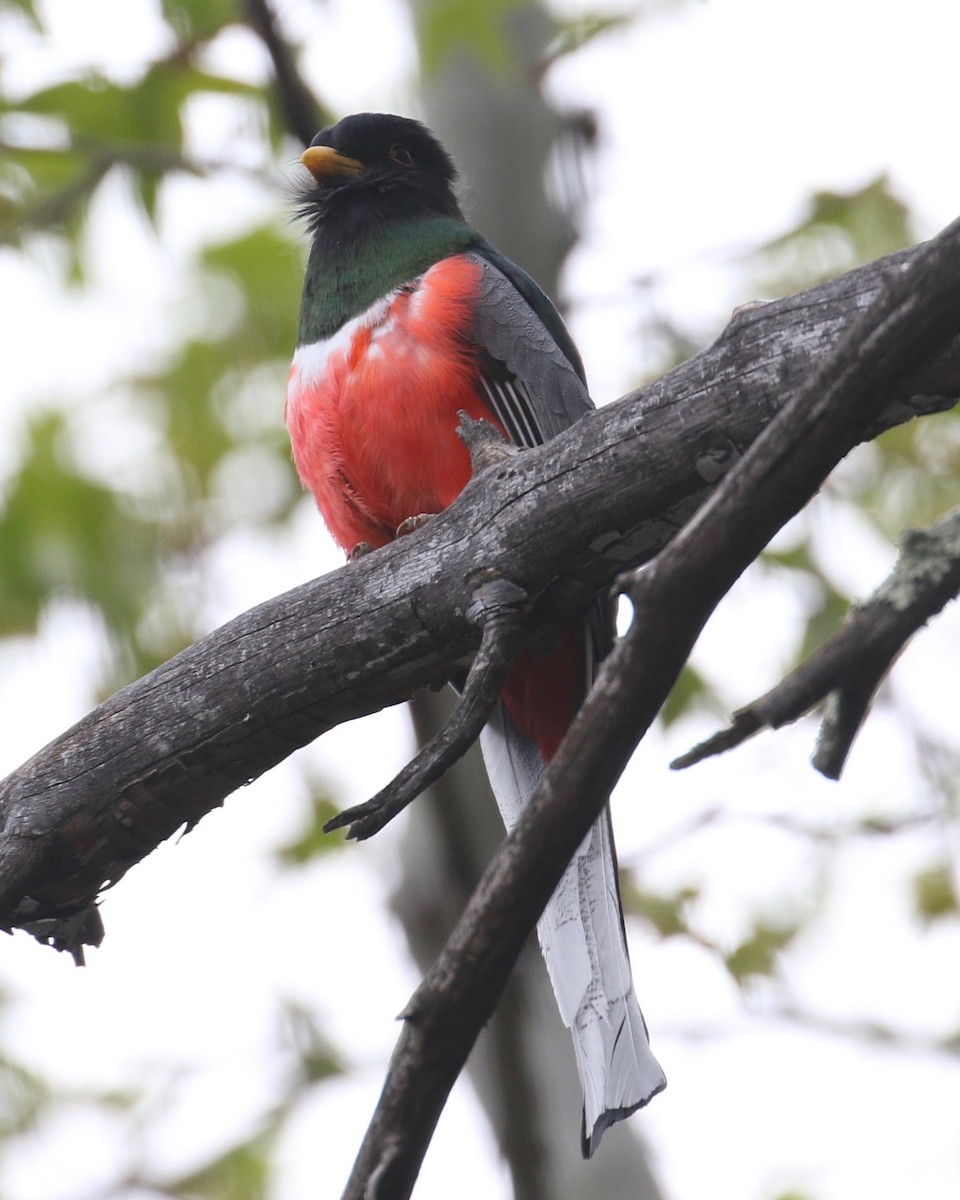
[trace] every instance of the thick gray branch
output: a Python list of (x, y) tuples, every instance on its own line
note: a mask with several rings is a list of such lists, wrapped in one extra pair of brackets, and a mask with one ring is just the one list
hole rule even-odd
[(960, 220), (916, 254), (908, 272), (893, 266), (871, 310), (855, 320), (698, 513), (647, 569), (631, 573), (626, 583), (635, 608), (635, 620), (604, 661), (596, 682), (533, 796), (487, 871), (444, 950), (412, 999), (380, 1100), (344, 1194), (344, 1200), (401, 1200), (409, 1195), (440, 1110), (476, 1036), (495, 1005), (518, 952), (574, 852), (601, 811), (630, 754), (655, 717), (713, 607), (773, 535), (818, 488), (829, 471), (882, 410), (886, 389), (900, 385), (919, 363), (960, 332)]
[[(487, 581), (505, 579), (531, 597), (525, 616), (542, 643), (624, 568), (645, 561), (666, 543), (836, 342), (849, 323), (917, 253), (917, 249), (882, 261), (790, 299), (739, 311), (716, 344), (667, 376), (600, 411), (543, 448), (518, 455), (474, 480), (457, 503), (415, 534), (240, 616), (113, 697), (39, 753), (0, 785), (0, 927), (88, 912), (97, 893), (185, 823), (192, 824), (234, 790), (333, 726), (404, 699), (418, 688), (446, 680), (476, 653), (480, 633), (467, 614)], [(908, 377), (883, 387), (885, 408), (866, 436), (915, 415), (949, 408), (960, 394), (960, 346), (927, 356)], [(89, 923), (77, 922), (59, 940), (67, 948), (95, 939)]]

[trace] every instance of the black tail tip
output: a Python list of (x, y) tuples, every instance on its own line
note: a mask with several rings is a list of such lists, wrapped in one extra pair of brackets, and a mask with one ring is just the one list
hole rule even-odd
[(662, 1076), (662, 1082), (651, 1093), (635, 1104), (615, 1109), (608, 1109), (601, 1113), (589, 1134), (587, 1132), (585, 1110), (582, 1110), (581, 1129), (581, 1149), (583, 1160), (589, 1160), (597, 1150), (604, 1134), (611, 1126), (629, 1117), (647, 1104), (666, 1087), (666, 1078)]

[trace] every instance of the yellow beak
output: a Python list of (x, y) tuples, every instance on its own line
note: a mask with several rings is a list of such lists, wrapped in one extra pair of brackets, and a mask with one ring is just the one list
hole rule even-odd
[(342, 155), (332, 148), (324, 146), (311, 146), (302, 155), (300, 161), (319, 182), (334, 175), (351, 178), (359, 176), (363, 170), (363, 164), (356, 160)]

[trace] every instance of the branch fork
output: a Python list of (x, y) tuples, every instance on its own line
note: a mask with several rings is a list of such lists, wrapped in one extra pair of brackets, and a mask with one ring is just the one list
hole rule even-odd
[[(626, 565), (647, 562), (681, 527), (682, 544), (690, 549), (688, 521), (716, 478), (742, 467), (744, 452), (794, 394), (811, 361), (833, 362), (852, 320), (907, 280), (912, 301), (947, 324), (957, 313), (960, 264), (941, 264), (939, 283), (930, 269), (930, 255), (952, 254), (950, 229), (939, 238), (796, 296), (739, 313), (715, 345), (658, 380), (587, 417), (543, 447), (514, 454), (489, 425), (476, 431), (508, 466), (483, 472), (451, 507), (415, 534), (244, 613), (110, 698), (0, 782), (0, 930), (27, 927), (64, 949), (98, 943), (101, 931), (80, 921), (59, 932), (44, 922), (95, 913), (97, 894), (179, 829), (191, 826), (238, 788), (337, 724), (400, 702), (423, 687), (443, 686), (477, 652), (479, 619), (495, 607), (496, 592), (482, 587), (498, 579), (519, 581), (531, 600), (518, 599), (529, 636), (533, 622), (545, 638), (577, 617)], [(913, 416), (949, 409), (960, 396), (960, 337), (941, 345), (900, 328), (874, 378), (877, 405), (869, 422), (822, 449), (836, 462), (847, 446)], [(665, 611), (644, 610), (663, 652), (676, 640), (676, 622), (702, 593), (708, 574), (700, 557)], [(502, 631), (484, 628), (489, 657), (508, 656), (513, 643), (497, 649)], [(723, 521), (716, 523), (724, 555), (739, 549)], [(874, 354), (875, 340), (863, 338), (847, 361)], [(822, 373), (815, 390), (803, 388), (807, 404), (825, 393)], [(795, 459), (789, 454), (770, 475), (776, 482)], [(754, 488), (750, 504), (762, 514), (767, 502)], [(478, 663), (470, 691), (481, 690)], [(497, 692), (493, 676), (485, 685), (488, 696)], [(826, 420), (820, 410), (811, 439)], [(719, 449), (704, 460), (704, 446)]]
[(878, 688), (911, 637), (960, 592), (960, 508), (956, 508), (925, 530), (906, 530), (901, 541), (901, 551), (893, 571), (867, 601), (852, 608), (843, 627), (773, 689), (733, 714), (729, 725), (672, 762), (672, 769), (683, 769), (735, 747), (763, 728), (777, 729), (796, 720), (823, 701), (825, 708), (813, 760), (814, 767), (829, 779), (839, 779), (853, 743), (864, 722)]

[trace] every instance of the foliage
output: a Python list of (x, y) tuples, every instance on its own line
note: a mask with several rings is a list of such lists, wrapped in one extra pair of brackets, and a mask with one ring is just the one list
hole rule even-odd
[[(707, 807), (689, 828), (678, 822), (674, 837), (654, 846), (627, 875), (624, 887), (625, 911), (642, 919), (660, 938), (677, 938), (704, 950), (747, 997), (758, 983), (765, 983), (794, 1022), (816, 1026), (819, 1020), (792, 997), (781, 968), (784, 955), (822, 920), (821, 906), (800, 906), (788, 878), (771, 916), (769, 897), (745, 919), (742, 936), (731, 944), (709, 933), (710, 889), (688, 882), (655, 891), (641, 880), (666, 868), (679, 844), (708, 826), (753, 839), (759, 827), (788, 829), (800, 847), (806, 845), (819, 895), (829, 896), (835, 881), (835, 846), (865, 837), (893, 837), (943, 819), (948, 830), (956, 826), (956, 754), (946, 743), (932, 736), (917, 739), (917, 794), (895, 818), (867, 813), (838, 833), (833, 826), (761, 813), (748, 816)], [(762, 245), (732, 256), (735, 304), (785, 296), (911, 244), (915, 238), (909, 211), (884, 174), (847, 193), (815, 192), (797, 226)], [(960, 414), (955, 410), (890, 430), (858, 452), (822, 489), (831, 513), (851, 513), (891, 547), (905, 527), (922, 526), (960, 502)], [(833, 565), (827, 545), (833, 530), (832, 516), (818, 520), (815, 514), (802, 514), (764, 553), (751, 574), (771, 584), (784, 585), (801, 605), (803, 622), (776, 677), (804, 660), (838, 629), (851, 605), (859, 599)], [(716, 334), (688, 327), (658, 304), (660, 280), (651, 276), (641, 284), (644, 315), (639, 332), (644, 344), (660, 351), (648, 370), (654, 377), (696, 352)], [(956, 921), (959, 910), (955, 863), (943, 855), (944, 846), (907, 881), (915, 917), (928, 926)], [(697, 714), (719, 728), (730, 706), (717, 696), (717, 682), (695, 650), (660, 717), (665, 727), (684, 726), (683, 717)], [(897, 1031), (866, 1024), (856, 1034), (897, 1043)], [(942, 1053), (955, 1053), (956, 1030), (933, 1042)], [(685, 733), (684, 749), (698, 739)]]
[(214, 95), (235, 104), (236, 119), (258, 144), (252, 157), (264, 165), (251, 176), (270, 218), (231, 236), (200, 246), (180, 267), (179, 291), (194, 312), (184, 336), (169, 312), (166, 346), (146, 370), (130, 354), (128, 374), (115, 379), (109, 396), (83, 398), (82, 420), (96, 420), (98, 409), (116, 437), (128, 425), (148, 428), (151, 441), (143, 463), (126, 462), (126, 479), (97, 478), (97, 466), (80, 460), (72, 447), (81, 414), (55, 398), (44, 416), (26, 419), (20, 435), (25, 450), (4, 486), (0, 538), (5, 564), (0, 590), (0, 634), (34, 632), (51, 597), (88, 606), (100, 615), (112, 649), (105, 682), (112, 687), (154, 666), (197, 636), (202, 595), (174, 583), (216, 540), (238, 527), (284, 523), (299, 495), (281, 425), (280, 404), (299, 298), (301, 267), (293, 232), (275, 201), (278, 180), (267, 164), (290, 157), (290, 141), (280, 133), (270, 89), (203, 68), (204, 55), (222, 37), (237, 34), (237, 7), (231, 3), (166, 4), (172, 48), (123, 81), (94, 68), (18, 98), (0, 96), (4, 154), (0, 167), (2, 236), (28, 259), (49, 264), (51, 236), (66, 263), (59, 282), (95, 299), (99, 250), (87, 215), (118, 176), (162, 243), (165, 202), (184, 175), (211, 181), (231, 167), (198, 159), (191, 151), (198, 103)]
[(916, 876), (914, 882), (914, 899), (917, 912), (921, 919), (929, 924), (948, 916), (955, 916), (960, 910), (960, 902), (950, 863), (941, 863), (925, 869)]
[[(54, 606), (74, 606), (93, 616), (103, 634), (101, 688), (108, 691), (152, 668), (198, 636), (209, 623), (211, 561), (226, 539), (241, 531), (281, 531), (301, 498), (282, 424), (282, 400), (299, 302), (303, 255), (290, 217), (291, 189), (282, 171), (297, 155), (272, 88), (206, 65), (228, 39), (253, 41), (235, 0), (165, 0), (157, 57), (122, 75), (96, 64), (40, 83), (25, 95), (0, 92), (0, 255), (15, 256), (66, 296), (76, 314), (101, 303), (104, 269), (103, 214), (112, 228), (134, 222), (165, 282), (166, 310), (152, 313), (140, 345), (133, 341), (108, 384), (79, 394), (66, 376), (62, 394), (40, 394), (7, 419), (8, 454), (0, 478), (0, 638), (35, 635)], [(16, 1153), (17, 1137), (42, 1140), (61, 1118), (110, 1109), (119, 1146), (114, 1193), (249, 1200), (269, 1194), (279, 1140), (314, 1088), (342, 1070), (340, 1058), (308, 1011), (292, 1004), (280, 1015), (290, 1064), (283, 1087), (255, 1131), (239, 1130), (234, 1141), (178, 1177), (136, 1163), (136, 1130), (141, 1120), (162, 1120), (165, 1092), (174, 1100), (180, 1086), (172, 1079), (121, 1098), (93, 1087), (69, 1092), (8, 1057), (0, 1069), (0, 1118), (7, 1157)], [(231, 177), (245, 193), (246, 221), (231, 218), (174, 258), (167, 248), (184, 187), (211, 188)], [(33, 26), (41, 80), (48, 19), (41, 7), (19, 0), (18, 13), (0, 12), (0, 42)], [(237, 155), (196, 151), (203, 138), (203, 109), (212, 99), (243, 142)], [(319, 825), (333, 810), (328, 801), (317, 810), (318, 826), (285, 851), (283, 862), (304, 861), (318, 846)], [(47, 325), (52, 352), (64, 331)], [(120, 321), (119, 337), (138, 333)]]
[(465, 47), (491, 67), (498, 70), (506, 69), (511, 60), (508, 44), (508, 17), (521, 6), (516, 0), (494, 0), (481, 6), (469, 0), (426, 0), (419, 7), (419, 41), (424, 71), (428, 73), (435, 71), (453, 54), (462, 53)]
[[(122, 75), (98, 64), (41, 79), (27, 94), (0, 93), (0, 255), (28, 263), (79, 304), (96, 304), (104, 252), (101, 207), (112, 221), (142, 221), (160, 261), (177, 231), (171, 213), (230, 178), (253, 215), (239, 224), (227, 217), (168, 262), (168, 299), (153, 328), (104, 385), (78, 394), (65, 376), (62, 394), (33, 395), (9, 421), (0, 471), (0, 637), (34, 635), (55, 605), (78, 605), (104, 632), (103, 687), (112, 688), (143, 673), (195, 638), (207, 626), (214, 554), (232, 534), (252, 530), (275, 537), (289, 528), (300, 498), (281, 421), (281, 399), (296, 318), (303, 258), (285, 211), (283, 170), (297, 155), (273, 88), (216, 66), (229, 39), (255, 40), (234, 0), (162, 0), (163, 33), (154, 57)], [(735, 301), (788, 293), (905, 245), (913, 239), (909, 211), (883, 175), (848, 193), (817, 192), (795, 228), (732, 260)], [(960, 418), (947, 414), (888, 432), (827, 487), (827, 497), (887, 538), (960, 502)], [(297, 1058), (282, 1094), (256, 1130), (178, 1178), (125, 1180), (169, 1197), (220, 1196), (241, 1200), (268, 1195), (277, 1148), (296, 1107), (343, 1064), (311, 1017), (291, 1007)], [(625, 907), (660, 938), (684, 940), (706, 950), (740, 989), (778, 979), (781, 958), (809, 927), (813, 915), (779, 920), (758, 904), (734, 944), (721, 944), (704, 931), (704, 891), (689, 879), (657, 888), (637, 871), (624, 876)], [(767, 553), (759, 571), (804, 599), (792, 656), (801, 659), (833, 632), (852, 598), (829, 566), (814, 522), (802, 523)], [(496, 73), (504, 64), (504, 32), (518, 1), (430, 0), (419, 11), (420, 58), (427, 75), (466, 47)], [(129, 1117), (135, 1097), (65, 1095), (27, 1068), (6, 1057), (0, 1064), (0, 1130), (8, 1140), (34, 1130), (63, 1104), (107, 1104)], [(956, 920), (960, 905), (950, 863), (938, 855), (915, 870), (910, 898), (919, 921), (931, 926)], [(639, 298), (641, 337), (661, 350), (657, 371), (694, 352), (707, 335), (655, 307), (652, 288)], [(340, 843), (320, 834), (334, 807), (318, 787), (302, 827), (275, 856), (282, 867), (302, 866)], [(687, 717), (726, 706), (696, 656), (682, 676), (663, 715), (671, 732)], [(551, 61), (623, 27), (626, 17), (599, 12), (564, 22), (546, 56)], [(44, 9), (28, 0), (8, 0), (0, 32), (46, 36)], [(207, 149), (200, 112), (214, 101), (232, 134), (215, 154)], [(793, 833), (828, 858), (832, 841), (813, 828)], [(113, 438), (129, 446), (122, 462), (101, 450)], [(897, 836), (903, 828), (878, 816), (875, 835)], [(869, 834), (866, 817), (848, 836)], [(50, 354), (56, 354), (58, 329), (50, 328)], [(928, 791), (941, 795), (932, 769)]]
[(339, 812), (338, 806), (325, 794), (314, 794), (309, 820), (304, 828), (294, 840), (281, 847), (277, 855), (279, 862), (288, 866), (301, 866), (311, 862), (320, 856), (340, 847), (344, 839), (336, 837), (324, 832), (324, 825)]

